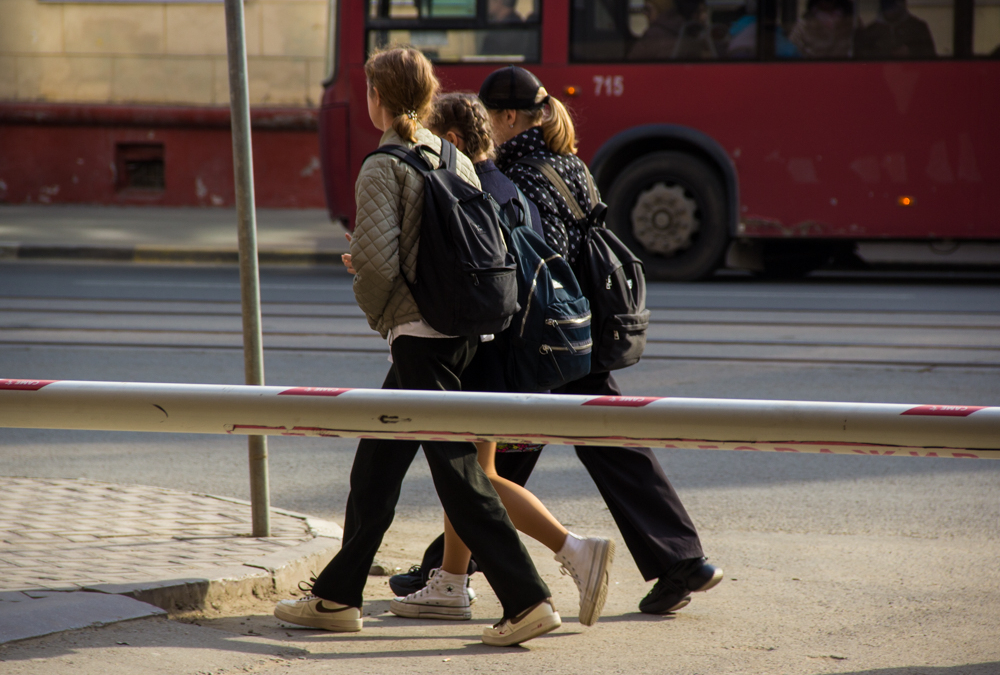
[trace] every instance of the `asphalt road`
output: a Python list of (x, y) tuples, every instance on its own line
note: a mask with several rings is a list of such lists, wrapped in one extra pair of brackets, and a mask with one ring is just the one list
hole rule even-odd
[[(532, 643), (520, 656), (490, 656), (475, 645), (478, 626), (414, 625), (378, 614), (388, 590), (370, 582), (373, 616), (362, 640), (332, 641), (313, 633), (278, 630), (264, 607), (249, 609), (235, 619), (210, 619), (202, 632), (172, 623), (149, 628), (144, 638), (111, 639), (126, 627), (79, 636), (73, 646), (54, 638), (0, 652), (11, 673), (37, 673), (43, 662), (70, 659), (80, 672), (120, 658), (118, 672), (139, 672), (156, 634), (178, 653), (165, 649), (164, 672), (193, 672), (193, 645), (205, 644), (200, 670), (251, 666), (259, 672), (421, 672), (491, 670), (582, 672), (975, 674), (1000, 673), (1000, 462), (666, 450), (657, 452), (701, 532), (708, 556), (727, 570), (727, 581), (671, 619), (651, 621), (634, 610), (646, 588), (621, 542), (613, 592), (598, 627)], [(990, 405), (1000, 402), (1000, 304), (996, 277), (841, 274), (788, 283), (764, 283), (728, 276), (703, 284), (652, 284), (649, 299), (654, 321), (647, 358), (618, 377), (627, 393), (707, 397)], [(238, 282), (235, 268), (4, 263), (0, 268), (0, 377), (224, 383), (243, 381)], [(83, 477), (248, 498), (245, 440), (225, 437), (0, 429), (0, 473), (38, 477)], [(335, 268), (264, 268), (262, 278), (267, 383), (280, 385), (377, 387), (387, 367), (385, 346), (368, 328), (352, 300), (349, 277)], [(354, 444), (348, 440), (270, 438), (271, 504), (341, 521)], [(570, 448), (548, 447), (528, 487), (573, 531), (618, 537), (612, 519)], [(409, 566), (439, 526), (440, 512), (425, 464), (418, 458), (404, 487), (397, 518), (380, 554), (393, 565)], [(543, 548), (530, 548), (568, 616), (575, 616), (571, 591)], [(495, 619), (490, 592), (480, 577), (476, 620)], [(133, 657), (104, 643), (143, 642)], [(233, 634), (248, 634), (255, 648), (235, 646)]]

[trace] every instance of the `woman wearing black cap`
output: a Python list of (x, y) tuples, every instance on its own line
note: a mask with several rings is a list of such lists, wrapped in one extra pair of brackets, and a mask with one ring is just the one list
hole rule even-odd
[[(653, 453), (647, 448), (610, 448), (577, 445), (576, 452), (600, 490), (645, 580), (659, 579), (638, 607), (643, 612), (662, 615), (688, 605), (691, 592), (710, 590), (721, 581), (724, 572), (706, 562), (695, 527)], [(491, 73), (483, 83), (478, 96), (490, 113), (497, 149), (496, 165), (538, 206), (547, 242), (573, 265), (580, 253), (585, 224), (577, 220), (556, 189), (536, 167), (518, 162), (529, 156), (553, 166), (585, 213), (590, 213), (593, 206), (588, 188), (589, 169), (576, 155), (576, 136), (572, 119), (562, 103), (549, 95), (538, 78), (523, 68), (512, 66)], [(609, 372), (590, 374), (553, 392), (580, 395), (621, 395), (621, 390)], [(525, 480), (540, 453), (518, 453), (496, 463), (499, 474)], [(514, 466), (517, 461), (530, 466)]]

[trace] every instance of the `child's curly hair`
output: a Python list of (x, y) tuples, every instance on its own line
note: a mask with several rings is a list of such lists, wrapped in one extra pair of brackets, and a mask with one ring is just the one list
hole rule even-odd
[(492, 138), (491, 123), (485, 108), (476, 95), (467, 93), (448, 93), (437, 96), (434, 100), (430, 114), (427, 120), (427, 128), (438, 135), (443, 135), (448, 131), (455, 131), (465, 142), (465, 154), (475, 158), (483, 153), (492, 158), (494, 145)]

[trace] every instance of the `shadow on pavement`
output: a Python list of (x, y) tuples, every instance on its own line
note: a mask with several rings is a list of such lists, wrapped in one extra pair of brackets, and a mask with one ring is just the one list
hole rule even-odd
[(941, 667), (929, 666), (912, 666), (896, 668), (843, 672), (836, 675), (995, 675), (1000, 672), (1000, 662), (989, 662), (991, 663), (967, 664)]

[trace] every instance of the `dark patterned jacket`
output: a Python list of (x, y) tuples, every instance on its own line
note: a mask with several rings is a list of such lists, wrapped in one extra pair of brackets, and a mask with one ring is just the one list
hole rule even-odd
[(548, 149), (540, 127), (533, 127), (502, 144), (497, 150), (496, 164), (536, 205), (540, 214), (547, 243), (571, 263), (575, 262), (580, 250), (583, 232), (581, 226), (558, 192), (536, 168), (516, 163), (519, 159), (530, 155), (544, 160), (552, 165), (565, 182), (585, 213), (589, 213), (592, 208), (587, 188), (587, 166), (576, 155), (559, 155)]

